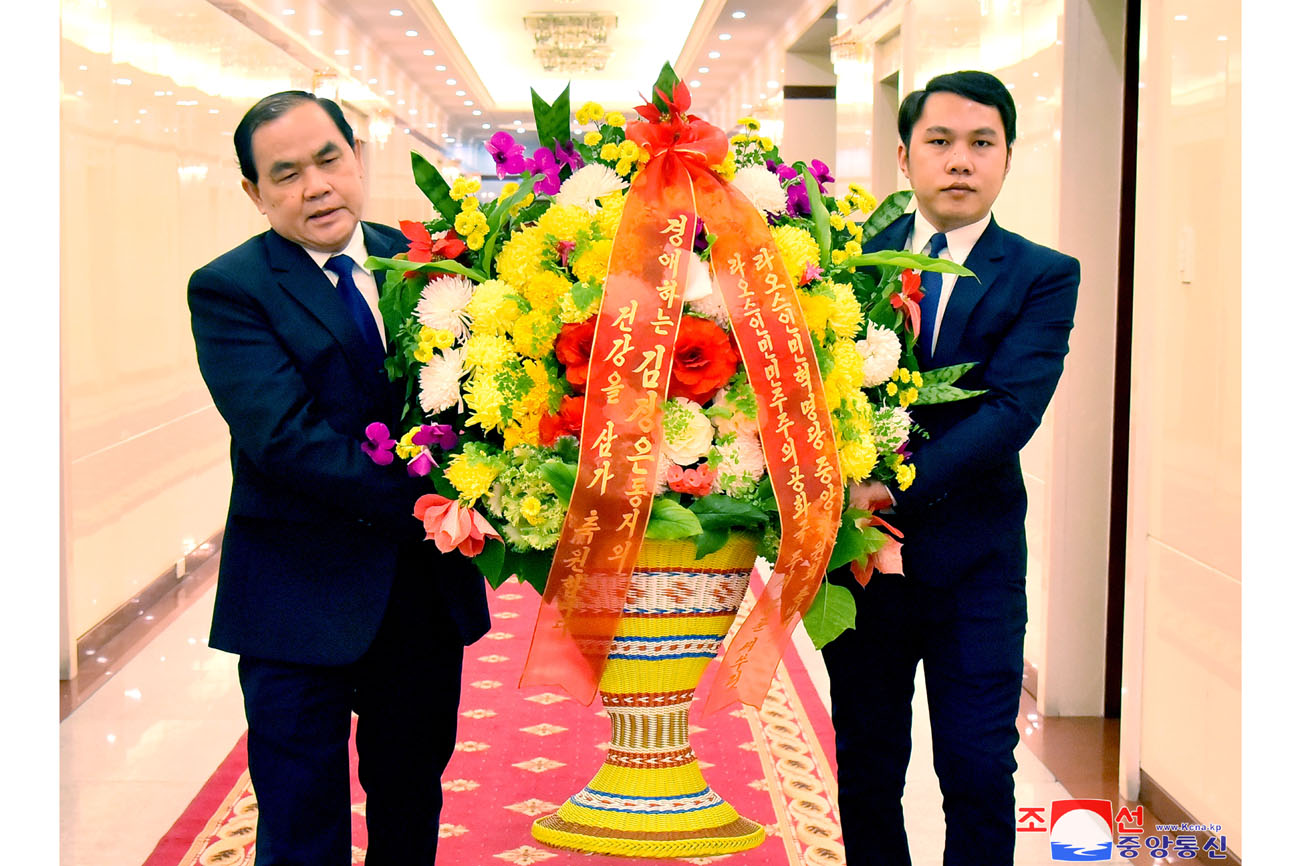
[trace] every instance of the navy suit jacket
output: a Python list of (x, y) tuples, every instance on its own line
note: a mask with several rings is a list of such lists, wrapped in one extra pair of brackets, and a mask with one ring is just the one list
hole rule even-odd
[[(408, 479), (401, 462), (378, 468), (360, 449), (366, 425), (374, 421), (393, 422), (403, 394), (368, 357), (363, 337), (335, 288), (302, 247), (268, 230), (197, 270), (189, 280), (188, 297), (200, 369), (218, 410), (230, 426), (233, 480), (210, 642), (215, 648), (256, 657), (310, 664), (347, 664), (359, 658), (374, 639), (399, 569), (435, 584), (466, 645), (489, 629), (484, 581), (467, 557), (439, 554), (412, 513), (416, 497), (432, 490), (426, 479)], [(389, 227), (363, 222), (367, 251), (388, 258), (407, 249), (404, 236)]]
[[(1018, 455), (1039, 425), (1062, 372), (1077, 299), (1080, 272), (1078, 260), (1003, 229), (992, 219), (964, 263), (976, 276), (958, 278), (942, 320), (933, 361), (934, 368), (975, 361), (975, 367), (955, 384), (988, 393), (959, 402), (911, 408), (913, 420), (928, 432), (929, 438), (913, 435), (908, 446), (918, 475), (909, 490), (896, 491), (895, 515), (888, 520), (903, 532), (903, 574), (930, 586), (943, 586), (967, 579), (1024, 579), (1027, 563), (1025, 529), (1027, 499)], [(864, 244), (864, 250), (905, 249), (915, 217), (907, 213)]]

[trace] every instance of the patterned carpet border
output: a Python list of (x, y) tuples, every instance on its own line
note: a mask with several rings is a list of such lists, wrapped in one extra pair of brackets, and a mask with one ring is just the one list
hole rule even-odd
[[(587, 708), (548, 689), (516, 689), (538, 604), (536, 592), (511, 581), (489, 596), (495, 629), (466, 652), (457, 750), (443, 778), (445, 795), (438, 863), (567, 866), (607, 861), (634, 864), (676, 862), (757, 866), (843, 866), (844, 858), (837, 812), (833, 760), (821, 743), (834, 743), (829, 717), (796, 653), (788, 651), (761, 710), (738, 706), (703, 719), (691, 712), (692, 741), (709, 784), (742, 814), (764, 825), (769, 837), (758, 847), (741, 853), (670, 861), (607, 857), (548, 848), (533, 840), (529, 828), (536, 817), (550, 813), (591, 779), (609, 745), (609, 721), (598, 702)], [(256, 800), (248, 780), (244, 737), (237, 743), (142, 866), (252, 866), (255, 849)], [(356, 779), (356, 755), (353, 749), (353, 863), (363, 863), (366, 841), (364, 794)], [(717, 673), (716, 661), (705, 674), (702, 689)], [(756, 584), (747, 595), (740, 620), (751, 603)]]

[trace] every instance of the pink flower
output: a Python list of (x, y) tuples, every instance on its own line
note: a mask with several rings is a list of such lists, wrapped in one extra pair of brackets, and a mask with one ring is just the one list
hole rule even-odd
[(469, 557), (477, 556), (484, 549), (486, 539), (502, 540), (500, 536), (482, 515), (471, 509), (460, 506), (458, 502), (436, 494), (425, 494), (415, 502), (414, 516), (422, 521), (426, 530), (426, 539), (434, 541), (440, 552), (447, 553), (454, 549)]
[(676, 464), (671, 464), (668, 469), (666, 475), (668, 486), (673, 491), (700, 497), (710, 494), (717, 472), (703, 464), (696, 468), (684, 469)]
[(361, 448), (374, 463), (381, 466), (391, 464), (394, 459), (393, 451), (397, 442), (391, 437), (388, 427), (380, 422), (375, 422), (368, 425), (365, 430), (366, 442), (361, 443)]

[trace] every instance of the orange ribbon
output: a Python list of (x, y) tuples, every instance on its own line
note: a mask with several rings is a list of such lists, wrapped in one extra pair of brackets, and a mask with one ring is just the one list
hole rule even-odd
[[(652, 157), (631, 185), (613, 247), (591, 357), (584, 413), (577, 478), (543, 598), (521, 685), (556, 684), (587, 704), (593, 699), (622, 610), (632, 569), (649, 519), (661, 442), (660, 408), (668, 387), (688, 262), (699, 214), (706, 214), (715, 240), (711, 260), (759, 408), (760, 437), (778, 504), (783, 537), (771, 578), (726, 654), (704, 710), (709, 713), (737, 699), (759, 707), (797, 619), (811, 603), (827, 566), (839, 523), (843, 491), (829, 413), (811, 339), (794, 290), (766, 222), (751, 203), (708, 169), (724, 160), (728, 145), (723, 131), (685, 112), (690, 97), (682, 86), (675, 90), (666, 115), (628, 126), (627, 137), (649, 150)], [(642, 117), (656, 117), (653, 107), (641, 106)]]

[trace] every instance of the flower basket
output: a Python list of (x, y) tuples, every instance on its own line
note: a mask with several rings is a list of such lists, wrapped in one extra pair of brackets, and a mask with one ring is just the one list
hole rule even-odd
[(646, 541), (638, 556), (617, 631), (598, 688), (611, 723), (610, 746), (604, 763), (589, 784), (565, 802), (558, 812), (533, 823), (533, 837), (549, 846), (606, 854), (652, 858), (700, 857), (732, 853), (755, 847), (765, 839), (763, 827), (741, 815), (707, 785), (690, 744), (688, 715), (697, 683), (735, 617), (746, 590), (757, 553), (756, 538), (734, 533), (720, 549), (697, 560), (693, 544), (680, 540)]

